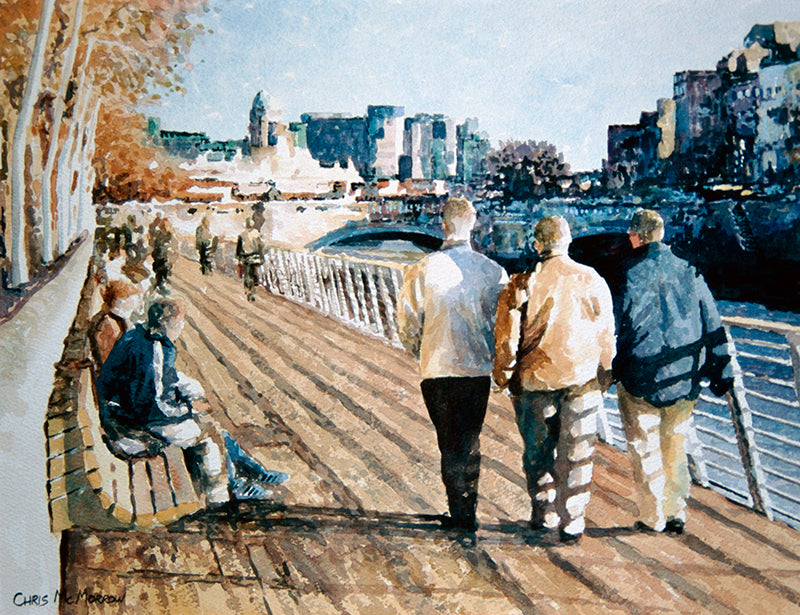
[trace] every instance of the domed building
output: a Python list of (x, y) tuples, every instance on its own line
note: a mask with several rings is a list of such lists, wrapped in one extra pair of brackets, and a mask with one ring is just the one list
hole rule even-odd
[(282, 111), (279, 107), (277, 101), (263, 90), (258, 92), (254, 99), (250, 112), (249, 133), (251, 148), (256, 150), (277, 145)]

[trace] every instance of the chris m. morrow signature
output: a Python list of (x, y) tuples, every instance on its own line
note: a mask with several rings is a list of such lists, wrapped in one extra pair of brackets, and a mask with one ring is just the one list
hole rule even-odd
[(18, 607), (43, 606), (62, 603), (72, 605), (84, 602), (87, 604), (120, 604), (125, 602), (125, 592), (119, 595), (107, 594), (90, 590), (84, 588), (75, 592), (64, 592), (57, 590), (52, 594), (33, 594), (27, 595), (21, 592), (15, 593), (12, 599), (14, 606)]

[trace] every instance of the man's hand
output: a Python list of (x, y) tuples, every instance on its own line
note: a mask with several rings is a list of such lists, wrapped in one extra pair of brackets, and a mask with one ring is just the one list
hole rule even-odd
[(613, 373), (611, 369), (606, 370), (602, 365), (598, 365), (597, 378), (601, 391), (606, 392), (614, 382)]
[(719, 379), (712, 379), (709, 383), (709, 387), (713, 394), (719, 397), (723, 397), (727, 393), (733, 391), (734, 383), (734, 378), (721, 378)]
[(192, 413), (195, 415), (200, 417), (210, 415), (211, 405), (206, 399), (202, 399), (192, 402)]
[(196, 380), (187, 376), (182, 373), (178, 373), (178, 379), (177, 388), (181, 396), (188, 400), (193, 401), (204, 399), (204, 392), (200, 383)]

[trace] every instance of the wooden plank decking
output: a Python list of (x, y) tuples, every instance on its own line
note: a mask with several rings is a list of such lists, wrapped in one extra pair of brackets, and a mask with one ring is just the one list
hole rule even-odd
[[(64, 568), (62, 613), (360, 613), (487, 613), (800, 613), (800, 532), (770, 521), (707, 490), (694, 486), (685, 535), (676, 537), (631, 532), (634, 515), (630, 466), (624, 452), (599, 445), (586, 536), (577, 546), (562, 546), (551, 537), (538, 537), (524, 529), (530, 511), (521, 466), (522, 448), (508, 397), (493, 394), (481, 440), (483, 456), (478, 513), (480, 528), (474, 543), (438, 529), (434, 516), (446, 511), (434, 434), (422, 402), (412, 357), (302, 307), (260, 291), (256, 303), (246, 302), (239, 281), (220, 274), (200, 277), (195, 263), (180, 261), (171, 284), (192, 303), (179, 348), (180, 368), (203, 382), (216, 420), (268, 467), (289, 472), (292, 480), (275, 489), (275, 501), (243, 505), (232, 511), (201, 512), (153, 532), (70, 530), (63, 535)], [(124, 596), (120, 602), (90, 604), (85, 595)]]

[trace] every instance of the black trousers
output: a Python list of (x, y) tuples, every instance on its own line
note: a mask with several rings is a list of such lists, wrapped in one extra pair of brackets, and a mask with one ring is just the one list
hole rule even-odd
[(438, 445), (441, 455), (441, 473), (447, 496), (451, 518), (457, 523), (474, 524), (477, 501), (480, 458), (479, 436), (485, 416), (491, 384), (489, 376), (477, 377), (451, 377), (427, 379), (421, 382), (421, 390), (430, 417), (436, 429)]

